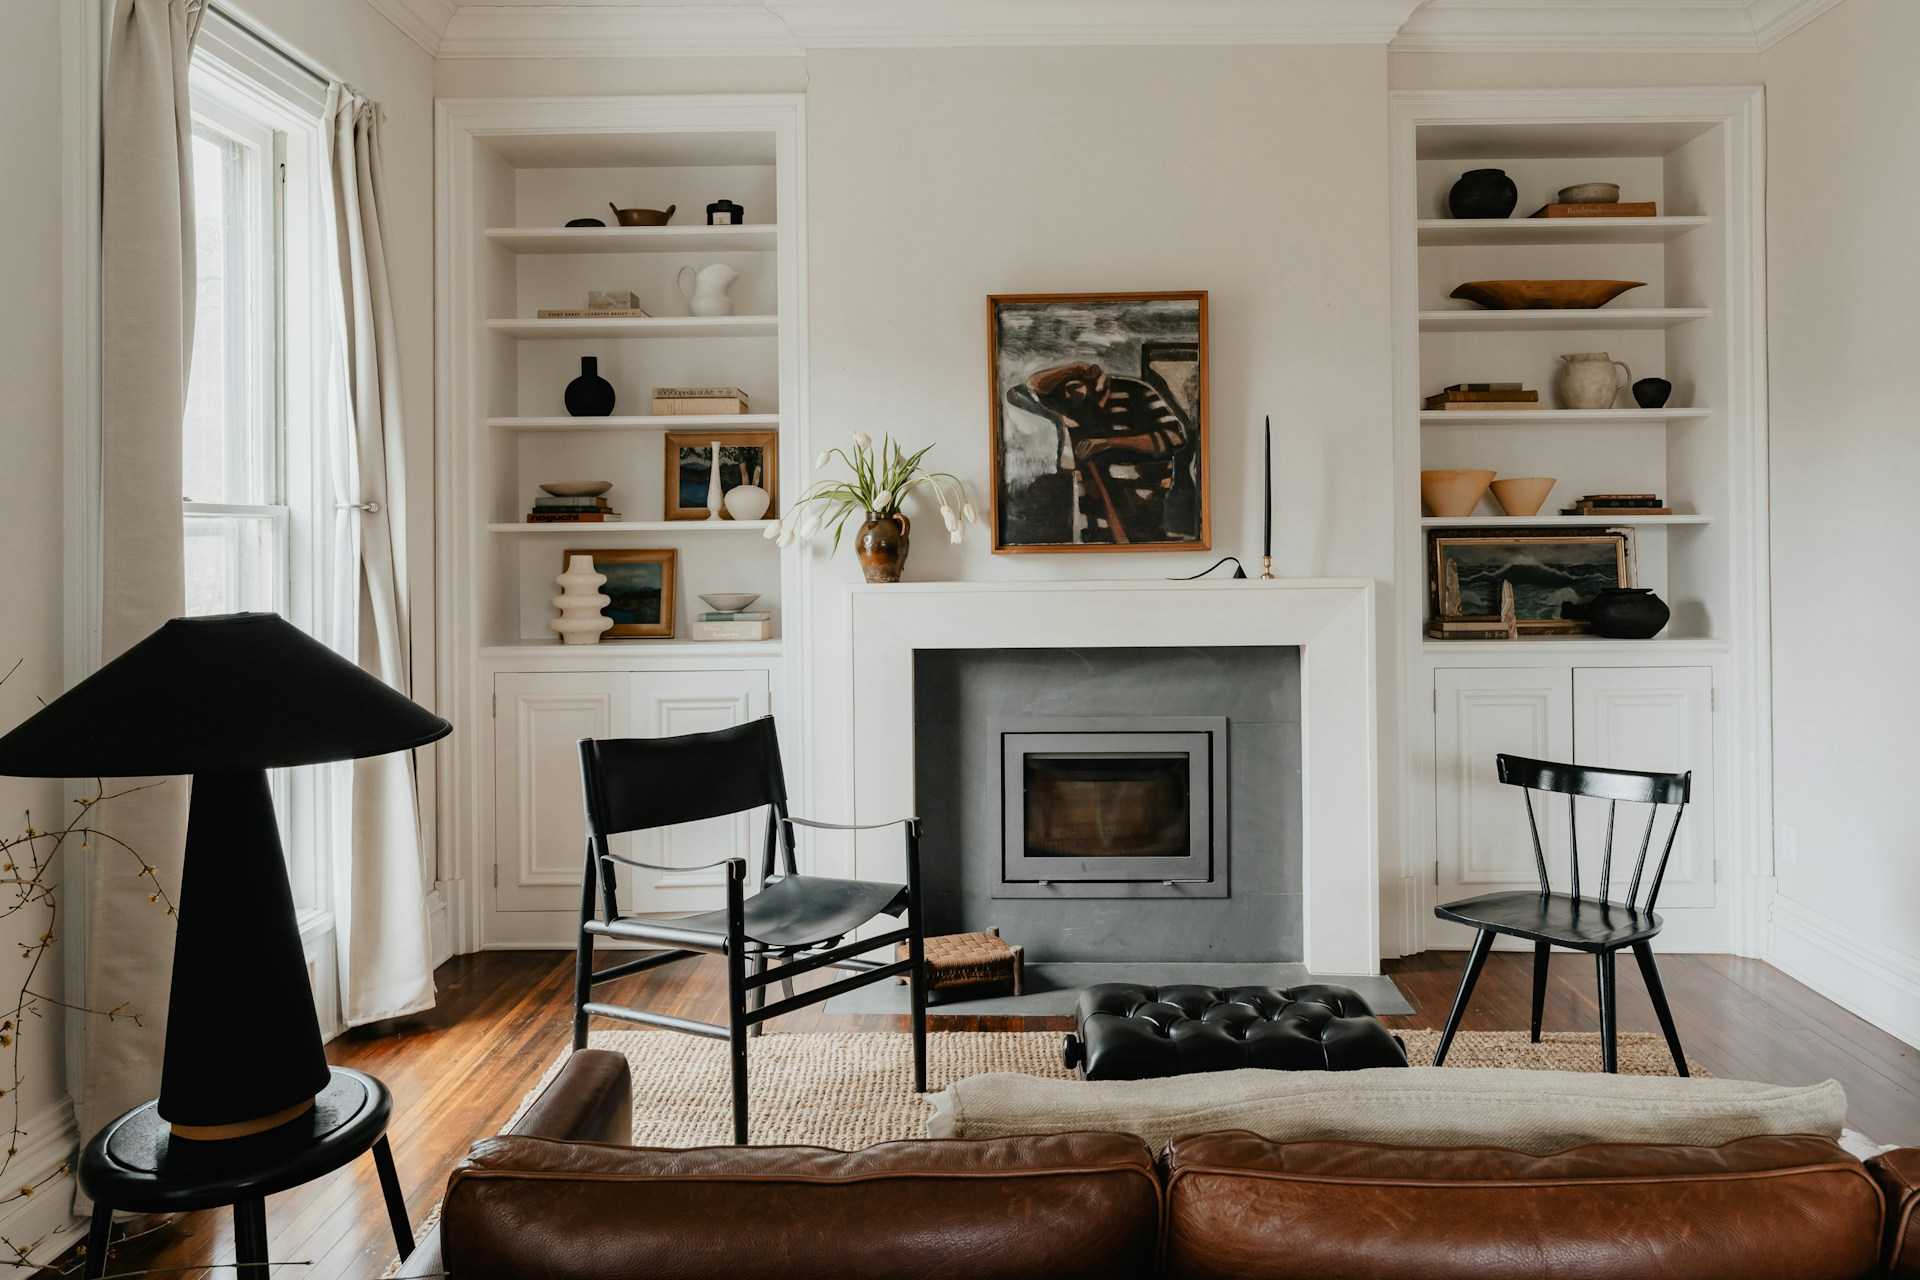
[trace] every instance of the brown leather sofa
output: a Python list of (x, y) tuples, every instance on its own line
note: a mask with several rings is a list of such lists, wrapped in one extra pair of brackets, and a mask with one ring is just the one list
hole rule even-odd
[(1421, 1149), (1338, 1142), (1277, 1143), (1240, 1131), (1180, 1138), (1157, 1164), (1141, 1141), (1126, 1135), (1083, 1133), (972, 1141), (901, 1141), (848, 1153), (811, 1148), (632, 1149), (626, 1061), (604, 1051), (578, 1052), (510, 1132), (478, 1142), (450, 1179), (441, 1222), (402, 1271), (403, 1278), (449, 1273), (458, 1280), (776, 1280), (917, 1277), (958, 1280), (1281, 1277), (1343, 1278), (1686, 1277), (1690, 1280), (1920, 1276), (1920, 1150), (1901, 1150), (1863, 1165), (1824, 1137), (1759, 1137), (1712, 1147), (1594, 1145), (1543, 1157), (1499, 1149)]

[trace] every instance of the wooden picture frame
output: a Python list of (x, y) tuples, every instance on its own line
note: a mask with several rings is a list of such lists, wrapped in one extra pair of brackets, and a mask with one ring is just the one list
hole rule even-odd
[[(769, 493), (770, 503), (764, 518), (770, 519), (778, 517), (778, 431), (708, 431), (671, 431), (664, 433), (663, 456), (664, 512), (667, 520), (707, 520), (706, 476), (682, 476), (692, 467), (703, 473), (709, 468), (710, 447), (717, 440), (722, 446), (723, 491), (749, 479), (728, 482), (728, 467), (739, 464), (744, 476), (752, 476), (752, 466), (757, 465), (764, 474), (760, 484)], [(729, 455), (737, 451), (758, 451), (759, 463), (750, 464)], [(731, 519), (722, 508), (721, 519)]]
[[(987, 347), (990, 409), (989, 496), (992, 551), (997, 554), (1201, 551), (1211, 550), (1208, 293), (1199, 291), (999, 294), (987, 298)], [(1106, 445), (1109, 440), (1133, 441), (1136, 447)]]
[[(573, 555), (591, 556), (595, 571), (609, 578), (599, 590), (613, 599), (601, 612), (614, 619), (614, 626), (602, 634), (602, 638), (665, 639), (674, 637), (677, 590), (677, 550), (672, 548), (573, 548), (562, 553), (563, 572)], [(657, 591), (653, 609), (646, 608), (646, 594)], [(659, 565), (658, 573), (648, 573), (647, 566)]]
[[(1631, 537), (1625, 530), (1597, 528), (1584, 530), (1538, 528), (1491, 531), (1464, 529), (1433, 529), (1428, 532), (1429, 615), (1432, 623), (1486, 623), (1500, 618), (1499, 584), (1512, 583), (1515, 589), (1513, 626), (1520, 635), (1571, 634), (1587, 630), (1585, 620), (1563, 614), (1559, 604), (1570, 592), (1589, 601), (1601, 588), (1632, 586)], [(1502, 572), (1501, 561), (1516, 561), (1525, 556), (1524, 575)], [(1463, 584), (1460, 569), (1477, 566), (1483, 571)]]

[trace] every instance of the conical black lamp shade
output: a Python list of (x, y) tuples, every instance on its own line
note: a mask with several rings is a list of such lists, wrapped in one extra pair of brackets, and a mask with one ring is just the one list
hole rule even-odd
[(215, 617), (172, 620), (0, 740), (0, 776), (85, 777), (193, 774), (159, 1110), (181, 1136), (217, 1139), (257, 1132), (302, 1112), (329, 1080), (265, 769), (385, 754), (424, 745), (451, 733), (451, 725), (271, 613)]

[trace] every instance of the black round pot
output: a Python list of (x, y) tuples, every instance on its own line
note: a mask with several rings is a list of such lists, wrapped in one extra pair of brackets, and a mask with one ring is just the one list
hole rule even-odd
[(1448, 206), (1453, 217), (1463, 219), (1504, 219), (1512, 214), (1518, 199), (1517, 187), (1504, 170), (1488, 168), (1466, 171), (1449, 191)]
[(611, 384), (597, 374), (597, 357), (583, 356), (581, 360), (581, 374), (566, 386), (564, 400), (568, 413), (573, 416), (610, 416), (615, 403), (615, 391)]
[(1634, 382), (1631, 389), (1634, 399), (1639, 406), (1645, 409), (1658, 409), (1665, 406), (1672, 392), (1672, 383), (1666, 379), (1654, 377), (1647, 377)]
[(1649, 588), (1615, 588), (1601, 591), (1588, 606), (1587, 612), (1593, 631), (1604, 638), (1629, 639), (1647, 639), (1653, 637), (1666, 626), (1671, 616), (1669, 607)]

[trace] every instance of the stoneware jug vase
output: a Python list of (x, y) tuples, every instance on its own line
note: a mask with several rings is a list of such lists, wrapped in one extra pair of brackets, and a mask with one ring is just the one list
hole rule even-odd
[(726, 291), (738, 277), (738, 271), (724, 264), (714, 264), (703, 267), (682, 266), (676, 276), (677, 287), (686, 300), (691, 315), (706, 317), (726, 316), (733, 314), (733, 303)]
[(910, 521), (904, 514), (897, 513), (882, 517), (870, 511), (856, 538), (854, 547), (867, 583), (896, 583), (900, 580), (908, 554), (910, 539)]
[(1633, 381), (1631, 370), (1624, 362), (1613, 360), (1608, 352), (1564, 354), (1557, 379), (1559, 408), (1573, 410), (1604, 410), (1612, 408), (1619, 393)]

